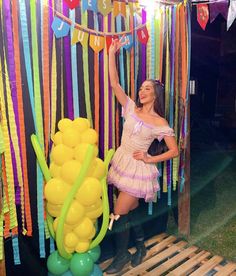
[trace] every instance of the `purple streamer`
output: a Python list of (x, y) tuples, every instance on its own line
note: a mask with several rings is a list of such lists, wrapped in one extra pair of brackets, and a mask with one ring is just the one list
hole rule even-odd
[(223, 0), (210, 0), (210, 2), (213, 2), (209, 4), (210, 8), (210, 23), (212, 23), (218, 15), (218, 14), (222, 14), (223, 18), (224, 16), (225, 20), (227, 20), (228, 12), (228, 2), (227, 0), (221, 1)]
[[(146, 45), (144, 44), (142, 44), (142, 60), (141, 75), (141, 80), (143, 83), (146, 79)], [(146, 22), (146, 12), (143, 8), (142, 10), (142, 24), (145, 24)]]
[[(66, 35), (68, 36), (64, 37), (64, 53), (65, 53), (64, 57), (64, 61), (66, 74), (66, 82), (67, 102), (68, 114), (68, 118), (73, 120), (74, 119), (73, 104), (72, 84), (72, 80), (71, 63), (71, 48), (70, 35)], [(66, 5), (64, 1), (63, 6), (63, 14), (68, 17), (68, 8), (67, 3)]]
[[(110, 83), (110, 78), (109, 81), (109, 86), (108, 90), (109, 102), (109, 141), (108, 145), (109, 149), (112, 148), (113, 144), (112, 146), (112, 138), (113, 132), (112, 125), (112, 121), (116, 119), (114, 117), (113, 119), (112, 107), (113, 109), (112, 102), (112, 91)], [(111, 14), (109, 14), (108, 17), (108, 31), (111, 32)], [(108, 54), (106, 53), (104, 52), (104, 54)], [(102, 50), (105, 51), (105, 50), (106, 49)]]
[[(11, 93), (13, 105), (15, 120), (18, 138), (20, 155), (21, 161), (22, 159), (21, 147), (20, 134), (20, 127), (19, 123), (18, 106), (17, 96), (16, 81), (15, 69), (14, 54), (13, 38), (12, 36), (13, 32), (12, 28), (11, 15), (10, 1), (4, 1), (5, 25), (5, 29), (7, 41), (7, 54), (8, 68), (10, 85), (11, 89)], [(19, 204), (20, 202), (20, 188), (17, 176), (17, 169), (15, 156), (14, 149), (12, 143), (11, 144), (11, 149), (12, 161), (14, 177), (16, 189), (19, 192), (15, 195), (16, 199), (16, 203)], [(7, 68), (4, 69), (7, 70)]]

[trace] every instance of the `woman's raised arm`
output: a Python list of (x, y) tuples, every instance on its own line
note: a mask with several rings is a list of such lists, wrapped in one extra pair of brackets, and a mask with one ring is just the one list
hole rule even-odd
[(113, 90), (117, 99), (119, 102), (123, 107), (125, 106), (127, 101), (127, 97), (124, 91), (119, 82), (118, 71), (117, 73), (116, 62), (116, 54), (119, 49), (124, 45), (128, 42), (127, 41), (121, 42), (123, 38), (123, 35), (122, 37), (119, 41), (118, 39), (113, 40), (111, 45), (109, 49), (109, 71), (110, 83)]

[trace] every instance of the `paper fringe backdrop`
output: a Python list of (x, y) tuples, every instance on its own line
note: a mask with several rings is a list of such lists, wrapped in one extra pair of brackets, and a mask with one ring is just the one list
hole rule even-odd
[[(39, 254), (43, 259), (46, 255), (45, 240), (50, 237), (47, 225), (45, 221), (43, 193), (44, 181), (39, 167), (36, 162), (30, 142), (30, 134), (36, 133), (48, 161), (51, 144), (51, 136), (55, 133), (56, 124), (61, 118), (66, 117), (73, 119), (79, 116), (88, 118), (99, 134), (99, 143), (100, 157), (104, 157), (110, 148), (115, 148), (119, 145), (122, 126), (121, 111), (115, 100), (109, 85), (108, 70), (107, 42), (99, 52), (91, 50), (87, 42), (82, 45), (78, 43), (72, 45), (74, 26), (70, 25), (70, 34), (60, 39), (56, 38), (51, 27), (56, 12), (89, 29), (106, 33), (125, 32), (133, 30), (141, 24), (146, 24), (149, 37), (147, 44), (140, 43), (137, 38), (138, 34), (132, 31), (130, 36), (134, 46), (127, 50), (121, 48), (118, 60), (118, 65), (121, 84), (129, 96), (134, 99), (138, 88), (146, 78), (161, 79), (165, 84), (165, 94), (166, 116), (171, 125), (174, 129), (181, 153), (180, 158), (165, 162), (162, 169), (164, 182), (164, 191), (168, 192), (168, 204), (171, 205), (171, 189), (175, 189), (178, 181), (181, 191), (184, 185), (185, 145), (188, 127), (186, 109), (188, 98), (188, 91), (190, 63), (190, 6), (182, 4), (170, 6), (161, 6), (146, 22), (146, 11), (143, 9), (141, 16), (129, 12), (127, 7), (125, 17), (120, 15), (115, 16), (112, 12), (105, 16), (89, 11), (81, 12), (80, 7), (70, 11), (66, 3), (52, 0), (37, 1), (11, 0), (11, 6), (9, 1), (0, 1), (0, 81), (1, 119), (0, 138), (1, 160), (1, 182), (3, 193), (0, 221), (0, 259), (3, 259), (3, 238), (12, 237), (12, 241), (15, 264), (20, 264), (20, 253), (18, 243), (18, 234), (32, 236), (34, 225), (39, 232)], [(37, 221), (33, 220), (36, 216), (32, 211), (32, 204), (37, 204)], [(16, 209), (20, 210), (20, 217), (18, 221), (16, 214)], [(51, 242), (51, 252), (55, 245)], [(148, 209), (151, 213), (151, 204)]]

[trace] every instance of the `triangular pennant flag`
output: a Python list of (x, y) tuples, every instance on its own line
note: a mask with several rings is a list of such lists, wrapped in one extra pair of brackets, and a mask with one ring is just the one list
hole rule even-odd
[(70, 9), (73, 9), (77, 7), (78, 5), (79, 7), (80, 0), (64, 0), (64, 1), (68, 6)]
[(118, 36), (116, 35), (112, 36), (107, 36), (106, 39), (107, 53), (109, 52), (109, 49), (112, 42), (112, 40), (117, 39), (118, 39)]
[(209, 19), (209, 14), (208, 5), (206, 4), (198, 4), (197, 7), (197, 20), (202, 29), (205, 30), (207, 24)]
[(126, 17), (126, 4), (125, 2), (115, 1), (113, 3), (113, 10), (114, 16), (118, 16), (120, 14), (124, 17)]
[(70, 29), (70, 25), (62, 20), (58, 17), (54, 17), (54, 19), (51, 26), (53, 30), (56, 37), (56, 38), (60, 38), (68, 35)]
[(210, 2), (211, 2), (209, 6), (210, 8), (210, 23), (212, 23), (219, 14), (223, 14), (222, 15), (227, 21), (228, 9), (228, 0), (210, 0)]
[(105, 38), (103, 36), (91, 35), (90, 36), (90, 42), (89, 44), (90, 46), (94, 51), (95, 52), (97, 53), (103, 49), (105, 45)]
[(83, 11), (90, 10), (95, 11), (93, 12), (97, 12), (97, 0), (83, 0), (82, 3), (82, 7)]
[(137, 31), (138, 40), (142, 43), (145, 44), (147, 44), (149, 37), (148, 31), (146, 26), (142, 28)]
[(236, 17), (236, 1), (234, 0), (230, 0), (230, 5), (228, 10), (227, 25), (227, 29), (228, 31), (234, 21)]
[(81, 43), (84, 48), (87, 45), (89, 34), (86, 32), (81, 31), (83, 30), (79, 30), (75, 28), (73, 32), (72, 41), (71, 39), (71, 44), (73, 45), (79, 42)]
[(123, 39), (125, 41), (126, 39), (127, 43), (122, 47), (125, 48), (126, 50), (130, 50), (132, 48), (133, 44), (133, 39), (132, 34), (126, 34)]
[(112, 11), (112, 7), (111, 0), (104, 0), (102, 1), (98, 1), (98, 9), (101, 14), (103, 14), (103, 16), (105, 16), (109, 14)]

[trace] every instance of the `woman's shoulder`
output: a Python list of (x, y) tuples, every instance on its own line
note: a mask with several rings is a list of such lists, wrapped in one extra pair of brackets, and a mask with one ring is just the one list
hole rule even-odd
[(169, 127), (169, 125), (168, 121), (164, 118), (160, 116), (155, 116), (154, 119), (154, 125), (157, 127)]

